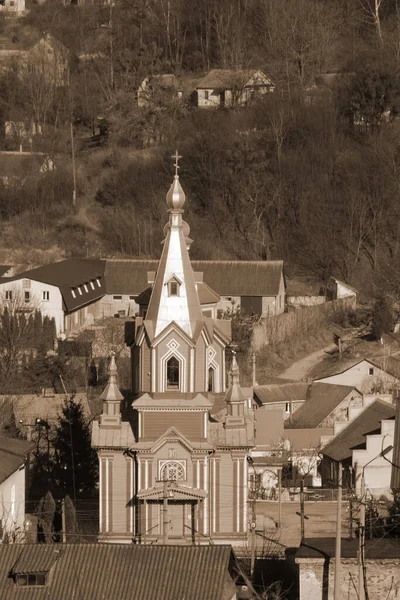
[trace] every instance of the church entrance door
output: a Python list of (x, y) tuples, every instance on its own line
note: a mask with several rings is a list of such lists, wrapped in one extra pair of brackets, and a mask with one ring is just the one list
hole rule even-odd
[(168, 505), (169, 517), (169, 538), (174, 539), (180, 538), (184, 537), (185, 533), (184, 528), (185, 518), (185, 503), (180, 501), (169, 501)]

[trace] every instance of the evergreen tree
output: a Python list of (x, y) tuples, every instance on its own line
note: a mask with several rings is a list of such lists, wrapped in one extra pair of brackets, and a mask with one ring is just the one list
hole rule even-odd
[(382, 295), (378, 297), (375, 303), (372, 316), (372, 334), (375, 339), (379, 340), (383, 333), (387, 333), (391, 331), (393, 327), (393, 317), (391, 305), (387, 297)]
[(52, 495), (49, 490), (41, 499), (39, 504), (38, 513), (38, 517), (39, 519), (38, 524), (42, 534), (44, 543), (48, 544), (53, 542), (53, 537), (54, 529), (53, 527), (56, 508), (56, 504)]
[(55, 434), (54, 447), (55, 454), (54, 477), (58, 488), (61, 495), (69, 495), (74, 498), (90, 495), (96, 488), (98, 477), (98, 461), (96, 452), (91, 446), (91, 437), (89, 424), (84, 416), (82, 406), (72, 398), (68, 398), (63, 408)]

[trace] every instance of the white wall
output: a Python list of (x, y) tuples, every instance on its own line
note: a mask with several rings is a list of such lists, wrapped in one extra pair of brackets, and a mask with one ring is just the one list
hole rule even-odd
[(398, 382), (398, 379), (390, 375), (380, 368), (373, 365), (364, 359), (363, 361), (351, 367), (342, 373), (323, 378), (316, 380), (317, 382), (353, 386), (364, 393), (368, 393), (374, 385), (377, 386), (381, 384), (386, 387), (390, 388), (394, 384)]
[[(9, 282), (0, 283), (0, 306), (8, 305), (17, 309), (40, 310), (43, 316), (47, 316), (55, 319), (57, 335), (64, 334), (64, 315), (62, 298), (61, 293), (58, 287), (30, 279), (22, 279)], [(12, 300), (6, 300), (6, 291), (12, 291)], [(25, 292), (30, 292), (30, 300), (25, 303)], [(43, 292), (48, 293), (49, 300), (43, 299)]]
[(25, 509), (25, 467), (23, 466), (21, 470), (17, 470), (0, 485), (0, 517), (4, 530), (11, 532), (19, 528), (18, 533), (23, 533), (24, 529)]

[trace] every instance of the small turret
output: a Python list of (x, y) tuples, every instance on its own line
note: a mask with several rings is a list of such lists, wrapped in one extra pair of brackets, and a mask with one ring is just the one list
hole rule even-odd
[(120, 404), (123, 399), (123, 396), (118, 387), (118, 372), (114, 352), (112, 352), (108, 371), (109, 375), (108, 383), (100, 397), (103, 402), (103, 411), (100, 418), (100, 426), (103, 427), (105, 426), (112, 427), (120, 426), (121, 422), (121, 413)]
[(227, 414), (225, 426), (228, 427), (241, 427), (245, 425), (244, 417), (244, 413), (246, 402), (246, 400), (240, 385), (240, 372), (236, 357), (235, 351), (232, 351), (232, 362), (230, 372), (231, 384), (226, 394), (225, 399), (227, 406)]

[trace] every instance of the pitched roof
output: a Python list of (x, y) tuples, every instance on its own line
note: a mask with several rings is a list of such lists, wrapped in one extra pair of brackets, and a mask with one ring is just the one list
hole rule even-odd
[(4, 436), (0, 436), (0, 484), (9, 477), (23, 465), (26, 455), (35, 447), (34, 443), (19, 439)]
[[(306, 538), (299, 548), (296, 553), (296, 558), (328, 558), (335, 557), (335, 538), (319, 538)], [(365, 540), (365, 559), (389, 559), (400, 558), (400, 539), (391, 539), (386, 538), (382, 539)], [(344, 559), (357, 558), (358, 548), (359, 543), (357, 539), (342, 538), (341, 543), (341, 557)]]
[(45, 169), (41, 169), (48, 159), (47, 153), (37, 152), (0, 151), (0, 177), (15, 177), (21, 180), (25, 180), (28, 176), (37, 175)]
[[(238, 85), (244, 87), (255, 74), (259, 72), (262, 73), (259, 69), (239, 70), (231, 69), (213, 69), (197, 82), (196, 88), (201, 89), (232, 89), (232, 87)], [(267, 77), (268, 82), (264, 85), (274, 85)]]
[(254, 396), (261, 404), (265, 404), (287, 402), (297, 400), (306, 400), (310, 384), (294, 382), (296, 383), (288, 383), (265, 385), (254, 387)]
[[(31, 279), (58, 287), (62, 295), (66, 310), (69, 312), (92, 302), (101, 297), (105, 294), (104, 272), (106, 264), (104, 260), (71, 258), (62, 261), (41, 266), (18, 274), (18, 275), (8, 278), (3, 278), (1, 282), (10, 282), (22, 279)], [(87, 292), (83, 286), (81, 295), (77, 288), (93, 281), (93, 286), (87, 285)], [(100, 285), (96, 284), (98, 278)], [(76, 297), (72, 294), (72, 290)]]
[(395, 431), (394, 435), (393, 450), (392, 462), (391, 483), (391, 489), (393, 490), (400, 491), (400, 398), (398, 398), (396, 404)]
[[(109, 544), (53, 545), (0, 545), (0, 597), (17, 600), (55, 598), (59, 600), (69, 600), (73, 597), (94, 600), (105, 598), (109, 600), (130, 600), (135, 597), (144, 600), (175, 600), (180, 597), (189, 600), (204, 598), (211, 600), (230, 600), (237, 590), (230, 572), (235, 570), (235, 557), (230, 546), (145, 546)], [(16, 586), (12, 575), (23, 572), (50, 572), (51, 576), (46, 586), (33, 588)]]
[(342, 461), (351, 457), (353, 449), (365, 445), (366, 441), (365, 436), (380, 429), (381, 421), (385, 419), (392, 419), (395, 415), (395, 406), (386, 402), (378, 399), (371, 404), (342, 430), (336, 435), (334, 439), (323, 448), (322, 453), (336, 461)]
[[(43, 394), (24, 394), (22, 395), (0, 395), (0, 408), (3, 403), (11, 403), (15, 420), (17, 424), (21, 421), (25, 424), (29, 424), (34, 425), (37, 419), (52, 422), (56, 421), (62, 410), (66, 398), (65, 394), (41, 395)], [(85, 416), (90, 416), (90, 410), (86, 393), (78, 393), (73, 396), (74, 402), (78, 403), (82, 406)]]
[(353, 386), (348, 386), (314, 382), (309, 388), (306, 401), (292, 416), (285, 426), (289, 428), (316, 428), (342, 401), (347, 396), (354, 390), (356, 395), (360, 395)]
[(333, 428), (300, 428), (296, 429), (284, 429), (282, 437), (290, 442), (291, 451), (300, 451), (310, 449), (318, 449), (321, 444), (321, 437), (328, 436), (332, 436), (334, 431)]
[[(214, 291), (221, 296), (278, 296), (283, 270), (283, 261), (204, 261), (192, 260), (191, 264), (194, 271), (203, 273), (203, 281)], [(148, 286), (147, 273), (156, 271), (158, 264), (158, 260), (126, 259), (106, 259), (105, 276), (107, 294), (139, 294)]]

